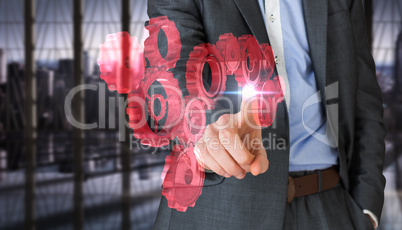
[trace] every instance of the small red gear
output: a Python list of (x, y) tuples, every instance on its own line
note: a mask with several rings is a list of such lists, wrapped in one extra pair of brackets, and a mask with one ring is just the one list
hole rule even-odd
[(281, 86), (285, 86), (283, 78), (280, 75), (276, 75), (272, 80), (275, 86), (276, 92), (276, 103), (280, 103), (284, 100), (285, 94), (285, 89)]
[(268, 127), (272, 125), (272, 124), (275, 119), (277, 111), (277, 104), (282, 102), (284, 98), (284, 95), (282, 91), (280, 82), (282, 77), (276, 75), (272, 80), (268, 79), (263, 83), (261, 87), (259, 85), (259, 90), (260, 92), (254, 105), (253, 109), (257, 108), (258, 112), (258, 116), (254, 116), (257, 123), (264, 127)]
[(241, 58), (240, 47), (237, 38), (232, 35), (234, 34), (228, 33), (227, 33), (220, 36), (218, 41), (216, 45), (218, 49), (221, 53), (224, 59), (224, 61), (226, 68), (226, 75), (232, 75), (239, 67)]
[[(168, 144), (170, 140), (174, 139), (177, 129), (182, 119), (183, 115), (184, 101), (182, 98), (182, 93), (178, 85), (178, 81), (174, 78), (172, 73), (167, 71), (160, 71), (158, 72), (147, 72), (145, 77), (146, 79), (141, 85), (141, 92), (139, 95), (133, 94), (139, 98), (145, 98), (140, 102), (133, 102), (129, 103), (129, 108), (127, 108), (127, 113), (132, 117), (137, 119), (135, 123), (131, 118), (129, 125), (134, 131), (135, 138), (140, 139), (142, 144), (154, 147), (160, 147)], [(155, 123), (154, 130), (148, 125), (145, 112), (147, 107), (146, 104), (146, 99), (149, 98), (148, 93), (151, 87), (155, 82), (159, 85), (156, 87), (162, 87), (166, 94), (166, 98), (162, 99), (168, 104), (167, 107), (166, 118), (162, 128), (160, 129), (159, 121), (156, 119), (152, 119)], [(149, 100), (148, 103), (152, 103)]]
[[(159, 121), (163, 119), (166, 113), (167, 106), (166, 105), (167, 101), (166, 100), (162, 95), (158, 94), (155, 94), (148, 97), (149, 102), (148, 105), (148, 113), (151, 118), (157, 121)], [(160, 107), (160, 111), (157, 115), (155, 110), (156, 102), (159, 101)]]
[(194, 147), (189, 147), (185, 149), (180, 145), (175, 145), (170, 155), (166, 157), (164, 169), (161, 175), (163, 182), (162, 196), (165, 196), (168, 202), (168, 207), (175, 209), (181, 212), (185, 212), (188, 207), (193, 207), (201, 194), (205, 177), (204, 167), (203, 166), (202, 161), (194, 151)]
[[(150, 19), (148, 24), (146, 28), (149, 32), (149, 37), (145, 40), (144, 45), (144, 50), (145, 56), (148, 60), (151, 67), (164, 67), (167, 69), (174, 68), (177, 62), (180, 58), (181, 46), (180, 34), (176, 27), (175, 22), (171, 21), (165, 16), (161, 16), (154, 18)], [(167, 53), (165, 57), (161, 55), (158, 43), (159, 34), (161, 30), (165, 33), (167, 40)]]
[[(193, 48), (195, 49), (190, 53), (188, 62), (187, 63), (187, 71), (186, 73), (187, 87), (190, 98), (191, 97), (205, 98), (208, 102), (208, 109), (213, 109), (214, 107), (215, 99), (221, 96), (224, 92), (226, 88), (226, 72), (223, 59), (220, 53), (217, 48), (213, 45), (209, 44), (201, 44)], [(206, 90), (204, 84), (203, 73), (204, 67), (207, 62), (209, 66), (211, 71), (212, 76), (211, 83), (209, 90)]]
[(242, 35), (238, 40), (240, 45), (241, 51), (241, 65), (235, 73), (235, 77), (240, 87), (244, 86), (246, 84), (250, 86), (257, 86), (261, 79), (262, 61), (262, 55), (261, 48), (258, 42), (254, 36), (250, 35)]
[(265, 78), (270, 78), (272, 75), (274, 71), (275, 67), (275, 59), (272, 48), (269, 44), (262, 44), (261, 47), (263, 55), (263, 68), (265, 72), (265, 74), (264, 72)]
[(116, 90), (120, 93), (126, 94), (136, 90), (139, 88), (140, 83), (143, 79), (145, 67), (145, 62), (142, 49), (139, 44), (137, 38), (131, 36), (126, 32), (121, 32), (114, 34), (109, 34), (106, 39), (105, 43), (100, 45), (100, 50), (99, 57), (97, 61), (101, 73), (100, 77), (107, 83), (109, 90)]
[(205, 130), (206, 122), (206, 114), (205, 110), (207, 105), (203, 99), (196, 98), (190, 99), (186, 98), (186, 107), (183, 119), (178, 132), (178, 136), (179, 142), (186, 146), (193, 146), (202, 136)]
[(259, 122), (262, 127), (269, 127), (273, 122), (275, 118), (277, 105), (276, 107), (276, 91), (275, 86), (272, 80), (266, 80), (261, 89), (261, 92), (258, 99), (258, 116)]

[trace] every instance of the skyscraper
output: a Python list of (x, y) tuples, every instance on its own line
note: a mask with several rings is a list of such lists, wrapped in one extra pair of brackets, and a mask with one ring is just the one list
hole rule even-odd
[(7, 81), (7, 66), (6, 55), (4, 50), (0, 48), (0, 84), (5, 84)]
[(83, 62), (84, 67), (83, 65), (84, 71), (84, 77), (90, 77), (90, 76), (92, 73), (91, 69), (92, 69), (91, 63), (91, 59), (87, 51), (84, 51), (83, 54), (83, 60), (84, 64)]
[(54, 88), (54, 71), (50, 70), (47, 69), (42, 67), (37, 70), (37, 80), (39, 88), (42, 92), (46, 94), (46, 96), (52, 97), (53, 96)]

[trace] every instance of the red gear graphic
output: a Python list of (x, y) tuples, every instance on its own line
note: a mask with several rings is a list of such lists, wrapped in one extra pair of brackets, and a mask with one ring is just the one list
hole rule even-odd
[(143, 55), (143, 51), (138, 42), (137, 38), (131, 36), (126, 32), (120, 32), (115, 34), (109, 34), (106, 39), (105, 43), (100, 45), (100, 49), (99, 58), (97, 62), (99, 66), (101, 74), (100, 76), (107, 84), (110, 91), (116, 90), (120, 93), (126, 94), (138, 89), (139, 85), (143, 78), (145, 67), (145, 61)]
[[(162, 95), (158, 94), (151, 95), (153, 96), (148, 97), (149, 101), (148, 106), (148, 113), (151, 118), (157, 121), (159, 121), (165, 117), (167, 107), (166, 104), (167, 102)], [(156, 101), (157, 100), (159, 100), (161, 108), (161, 110), (157, 116), (155, 111), (154, 108)]]
[[(145, 27), (149, 32), (149, 37), (145, 40), (144, 44), (145, 50), (144, 49), (145, 56), (148, 60), (151, 67), (164, 67), (167, 69), (174, 68), (177, 62), (180, 58), (181, 46), (180, 34), (176, 27), (174, 22), (169, 20), (166, 16), (162, 16), (150, 19), (149, 24)], [(165, 33), (167, 40), (167, 45), (168, 47), (166, 56), (162, 57), (158, 44), (158, 37), (161, 30)]]
[(277, 105), (276, 107), (276, 105), (275, 86), (272, 80), (266, 80), (261, 89), (261, 94), (259, 95), (258, 102), (258, 117), (260, 125), (264, 127), (269, 127), (273, 122), (275, 118)]
[(274, 71), (275, 67), (275, 59), (272, 48), (269, 44), (262, 44), (261, 47), (263, 54), (262, 65), (263, 63), (263, 68), (265, 72), (265, 74), (264, 74), (266, 78), (270, 78), (272, 75)]
[(195, 203), (202, 192), (203, 183), (205, 178), (204, 168), (202, 162), (200, 165), (193, 147), (189, 147), (185, 149), (180, 145), (175, 145), (170, 155), (166, 157), (164, 169), (161, 176), (163, 181), (163, 186), (162, 195), (165, 196), (168, 202), (168, 207), (175, 209), (181, 212), (185, 212), (188, 207), (194, 207)]
[(282, 84), (284, 87), (284, 82), (283, 78), (279, 75), (276, 75), (272, 80), (275, 86), (276, 92), (275, 96), (276, 102), (276, 103), (280, 103), (284, 100), (285, 94), (285, 89), (282, 88)]
[(262, 61), (262, 55), (261, 48), (258, 42), (253, 35), (243, 35), (238, 40), (240, 45), (241, 51), (241, 65), (235, 73), (235, 77), (237, 81), (239, 86), (241, 87), (246, 84), (253, 86), (257, 86), (261, 79)]
[(232, 35), (234, 34), (228, 33), (227, 33), (220, 36), (218, 41), (216, 45), (219, 51), (221, 52), (224, 59), (225, 64), (226, 68), (226, 75), (232, 75), (239, 67), (241, 58), (240, 47), (237, 38)]
[(281, 76), (275, 76), (272, 81), (269, 79), (264, 82), (260, 90), (260, 94), (258, 95), (254, 105), (254, 110), (257, 106), (258, 112), (258, 116), (253, 115), (255, 119), (262, 127), (268, 127), (272, 124), (275, 119), (277, 111), (277, 104), (283, 101), (284, 97), (281, 87), (280, 82)]
[(193, 98), (192, 100), (186, 99), (186, 107), (183, 119), (180, 126), (180, 131), (178, 131), (178, 136), (179, 142), (186, 146), (192, 146), (200, 139), (203, 134), (205, 130), (206, 122), (206, 113), (205, 115), (206, 104), (203, 99)]
[[(134, 136), (138, 139), (140, 139), (142, 144), (154, 147), (160, 147), (168, 144), (170, 140), (174, 138), (176, 133), (176, 130), (183, 116), (184, 101), (182, 97), (181, 91), (178, 85), (178, 81), (174, 78), (172, 72), (162, 71), (157, 72), (147, 72), (145, 78), (148, 79), (141, 83), (141, 94), (131, 94), (136, 97), (145, 99), (140, 102), (137, 101), (129, 103), (129, 108), (127, 108), (127, 113), (136, 119), (130, 119), (129, 125), (134, 131)], [(158, 81), (165, 91), (167, 96), (168, 97), (163, 99), (168, 103), (166, 118), (162, 130), (158, 131), (159, 126), (158, 124), (159, 120), (155, 119), (155, 130), (153, 131), (146, 122), (147, 118), (145, 114), (146, 104), (145, 98), (151, 98), (150, 96), (146, 96), (151, 85)], [(148, 103), (152, 103), (150, 100)]]
[[(187, 63), (187, 71), (186, 73), (187, 87), (190, 97), (194, 97), (203, 98), (207, 100), (208, 104), (207, 109), (214, 109), (214, 99), (222, 95), (226, 88), (226, 72), (223, 59), (220, 53), (217, 48), (213, 45), (209, 44), (201, 44), (193, 48), (195, 49), (190, 53), (188, 62)], [(211, 69), (212, 79), (210, 87), (208, 91), (205, 89), (203, 79), (203, 70), (206, 63), (208, 63)]]

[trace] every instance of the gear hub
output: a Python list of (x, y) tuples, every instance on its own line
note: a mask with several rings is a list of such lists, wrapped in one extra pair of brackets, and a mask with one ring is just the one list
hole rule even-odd
[(178, 138), (181, 143), (186, 146), (193, 146), (202, 136), (205, 130), (206, 122), (206, 115), (205, 110), (206, 106), (204, 101), (202, 99), (194, 98), (190, 100), (187, 99), (185, 112), (184, 117), (180, 126), (180, 132), (178, 132)]
[(156, 94), (149, 96), (148, 110), (149, 116), (154, 120), (159, 122), (160, 121), (163, 119), (166, 113), (167, 105), (167, 100), (160, 94)]
[[(183, 117), (184, 102), (181, 91), (178, 85), (178, 81), (174, 78), (171, 72), (161, 71), (157, 72), (146, 72), (146, 80), (141, 85), (141, 93), (131, 95), (144, 100), (129, 102), (127, 112), (131, 118), (129, 124), (134, 131), (135, 138), (140, 139), (142, 144), (154, 147), (160, 147), (168, 144), (170, 140), (174, 139), (178, 127)], [(157, 100), (160, 105), (160, 112), (158, 113), (154, 110), (154, 106)], [(148, 121), (147, 116), (147, 112), (150, 118)]]

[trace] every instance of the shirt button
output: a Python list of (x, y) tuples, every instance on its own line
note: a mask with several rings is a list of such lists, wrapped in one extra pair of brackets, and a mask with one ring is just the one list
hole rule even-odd
[(281, 61), (279, 57), (276, 56), (275, 59), (275, 63), (278, 64), (279, 64), (280, 60)]
[(272, 14), (269, 18), (269, 20), (273, 23), (275, 20), (275, 18)]

